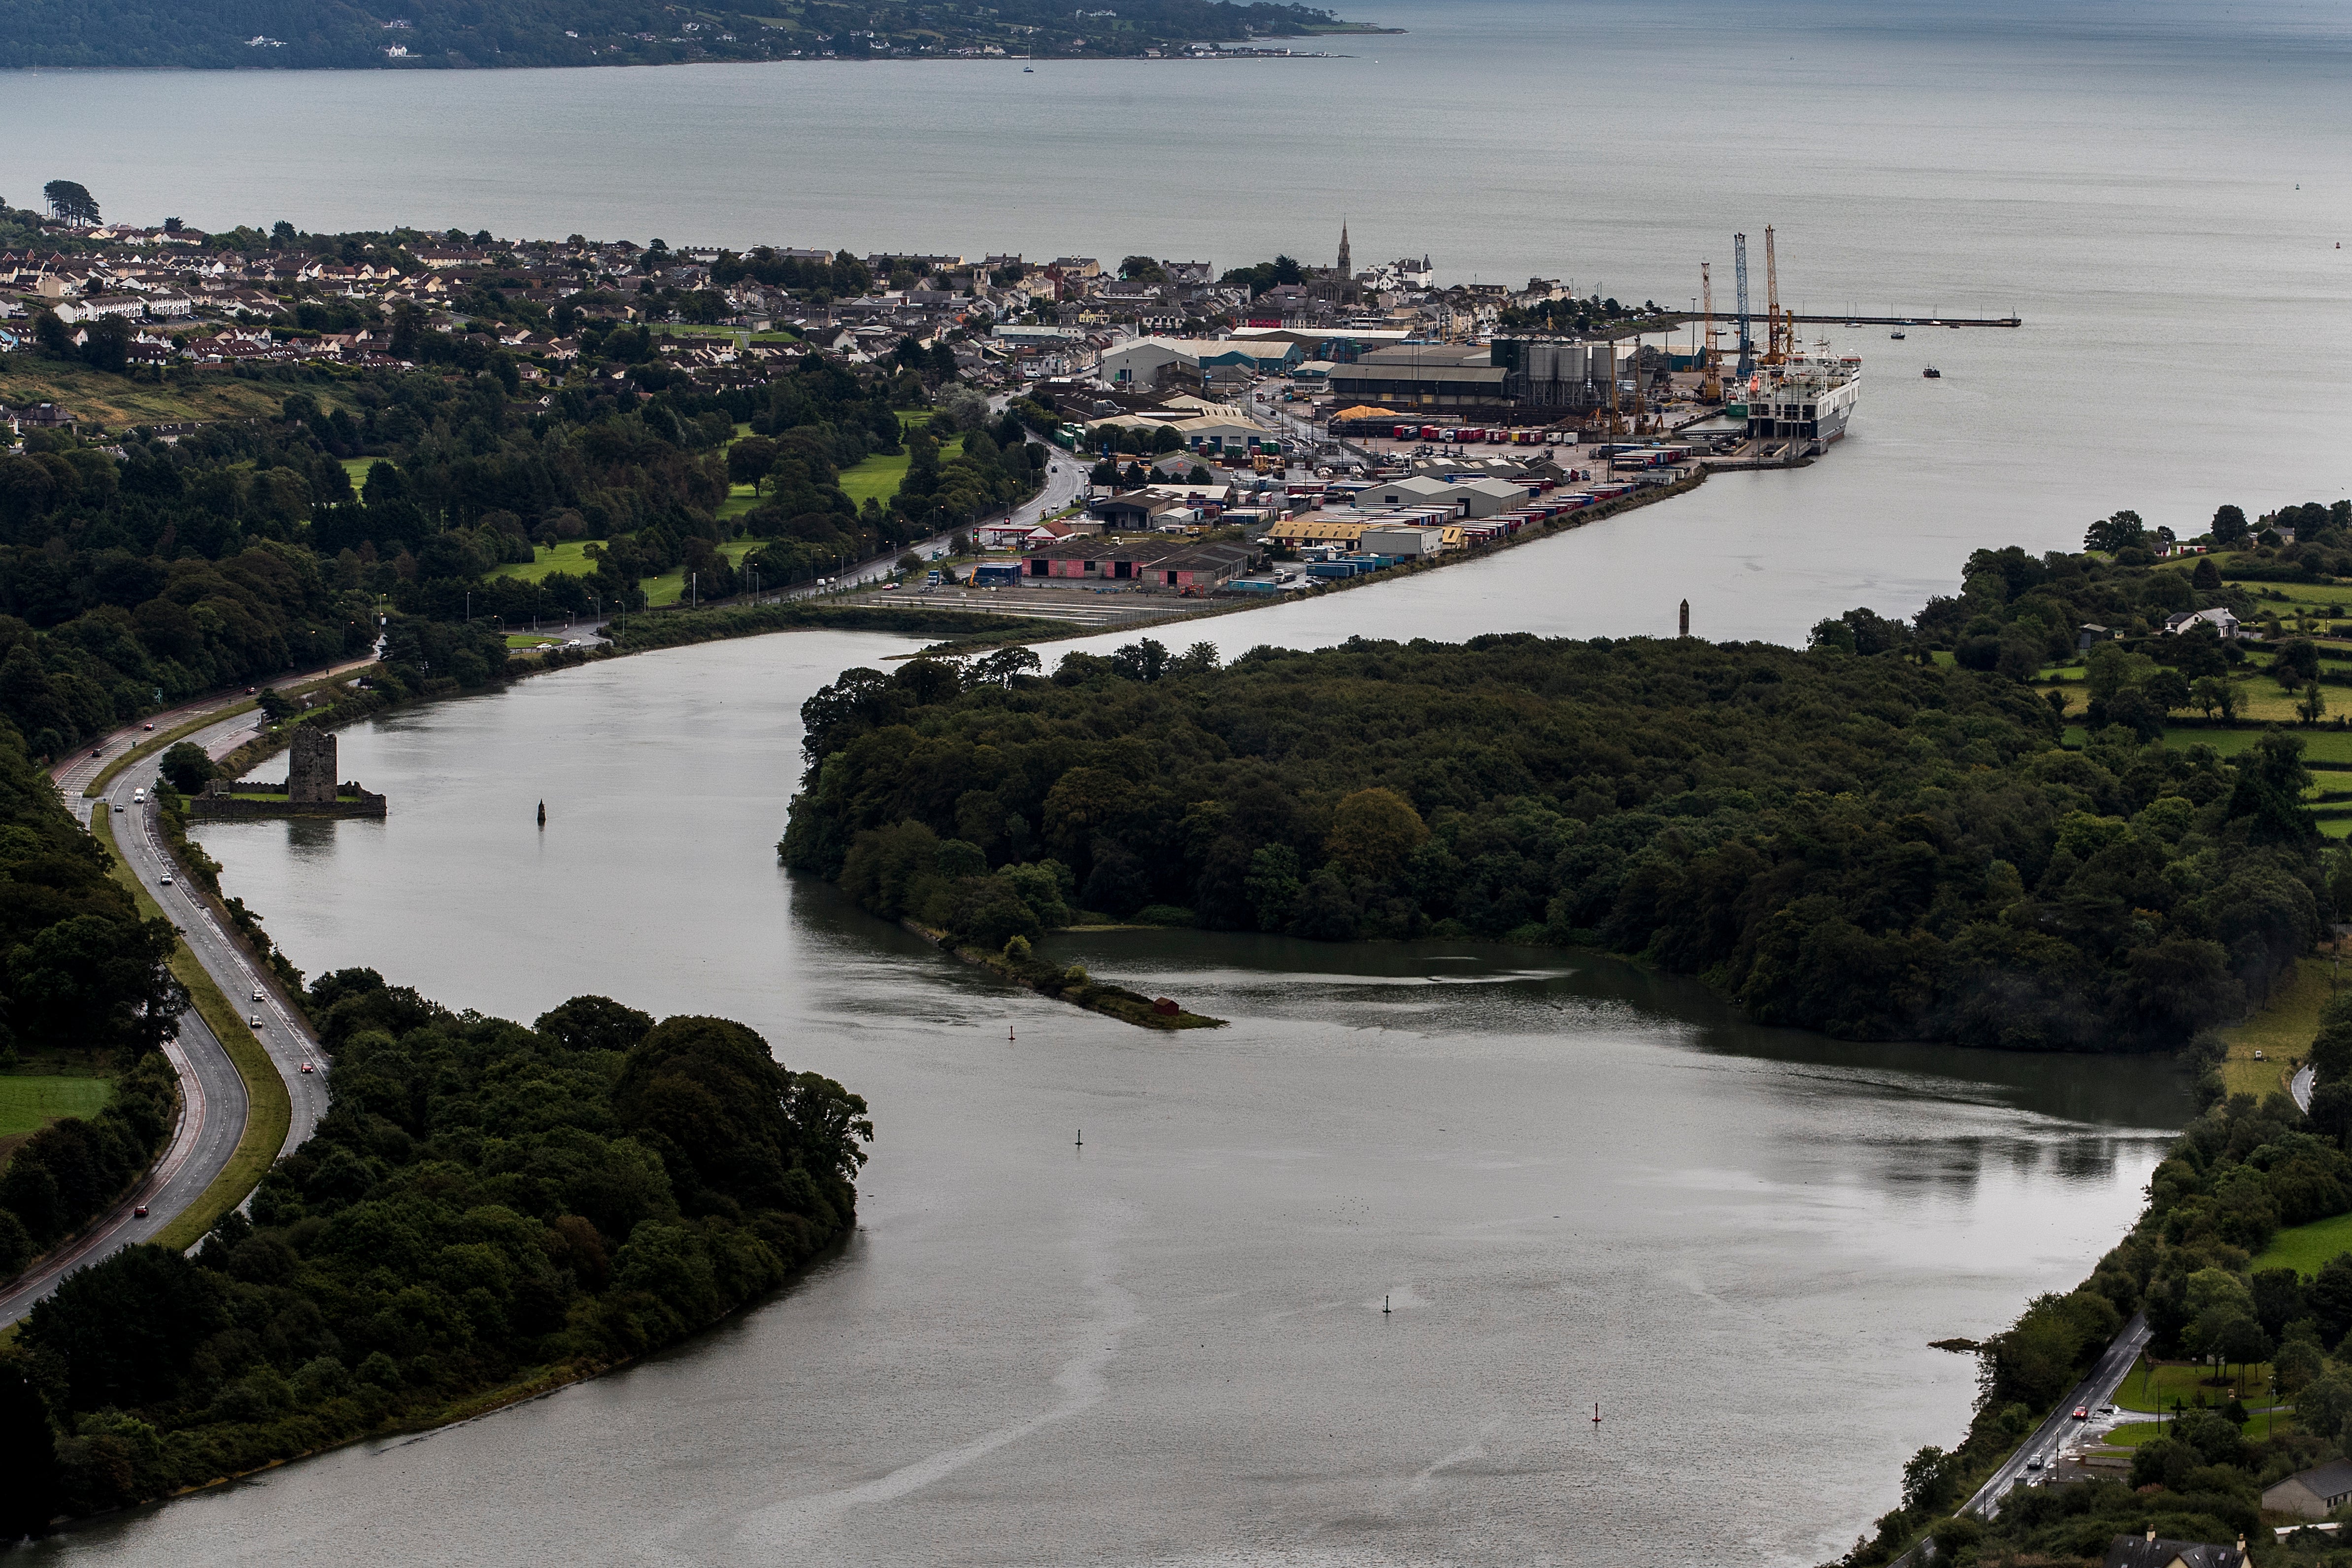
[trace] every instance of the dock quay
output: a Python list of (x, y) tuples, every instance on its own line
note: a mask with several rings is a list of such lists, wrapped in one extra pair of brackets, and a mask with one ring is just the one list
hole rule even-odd
[(1988, 318), (1844, 315), (1814, 315), (1784, 313), (1784, 319), (1801, 324), (1880, 326), (1917, 326), (2020, 328), (2022, 319), (2017, 317)]

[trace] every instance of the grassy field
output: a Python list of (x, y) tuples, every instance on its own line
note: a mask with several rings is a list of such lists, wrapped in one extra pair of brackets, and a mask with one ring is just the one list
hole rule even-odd
[[(2106, 1434), (2104, 1440), (2109, 1447), (2130, 1449), (2165, 1435), (2166, 1424), (2159, 1422), (2139, 1422), (2118, 1426)], [(2243, 1431), (2251, 1441), (2265, 1441), (2277, 1433), (2293, 1428), (2293, 1415), (2288, 1412), (2265, 1410), (2252, 1415)]]
[[(2306, 1053), (2318, 1030), (2319, 1013), (2332, 994), (2333, 966), (2324, 958), (2307, 956), (2300, 960), (2293, 985), (2281, 987), (2249, 1020), (2221, 1031), (2230, 1046), (2230, 1054), (2221, 1070), (2225, 1085), (2230, 1093), (2249, 1092), (2260, 1098), (2284, 1086), (2293, 1062)], [(2263, 1051), (2264, 1061), (2252, 1059), (2256, 1050)]]
[[(593, 574), (595, 563), (585, 557), (585, 541), (567, 541), (558, 545), (535, 547), (535, 559), (530, 563), (507, 563), (493, 569), (490, 576), (514, 578), (526, 582), (537, 582), (558, 570), (583, 578)], [(687, 593), (683, 569), (660, 577), (646, 579), (641, 584), (650, 605), (657, 607), (677, 603)], [(730, 541), (718, 547), (730, 561), (738, 565), (765, 541), (748, 538)], [(520, 643), (510, 636), (509, 647), (531, 645), (528, 639)]]
[[(175, 377), (170, 388), (24, 353), (0, 357), (0, 403), (16, 406), (46, 402), (58, 402), (82, 419), (99, 422), (112, 431), (141, 423), (241, 419), (278, 413), (288, 390), (220, 375), (190, 384)], [(332, 388), (301, 387), (326, 406), (333, 404)]]
[[(910, 455), (903, 451), (895, 456), (873, 455), (842, 472), (840, 485), (845, 493), (860, 507), (870, 497), (886, 504), (897, 493), (910, 463)], [(930, 418), (929, 411), (900, 411), (902, 428), (925, 423)], [(941, 447), (940, 456), (942, 463), (961, 454), (962, 447), (961, 438)]]
[[(2233, 757), (2251, 748), (2260, 740), (2260, 728), (2209, 729), (2174, 727), (2165, 730), (2166, 745), (2179, 747), (2200, 743), (2210, 745), (2223, 757)], [(2304, 756), (2308, 759), (2352, 764), (2352, 731), (2317, 729), (2296, 731), (2305, 743)]]
[(841, 487), (850, 499), (861, 507), (868, 497), (886, 503), (896, 494), (910, 464), (910, 455), (903, 451), (896, 455), (871, 455), (841, 473)]
[[(184, 942), (176, 946), (171, 963), (173, 975), (188, 988), (198, 1014), (226, 1050), (247, 1091), (248, 1109), (247, 1125), (228, 1165), (199, 1198), (152, 1239), (156, 1244), (182, 1249), (200, 1240), (222, 1215), (244, 1201), (277, 1158), (290, 1128), (291, 1103), (284, 1082), (264, 1049)], [(116, 852), (110, 813), (94, 815), (92, 831), (109, 855), (114, 878), (131, 892), (142, 916), (160, 917), (163, 912)]]
[(2341, 1253), (2352, 1250), (2352, 1213), (2277, 1231), (2267, 1249), (2248, 1266), (2250, 1270), (2293, 1268), (2306, 1277), (2315, 1275), (2320, 1268)]
[(2206, 1383), (2207, 1369), (2196, 1364), (2159, 1363), (2152, 1370), (2144, 1357), (2126, 1378), (2114, 1401), (2121, 1409), (2149, 1413), (2170, 1411), (2175, 1398), (2186, 1408), (2197, 1408), (2201, 1395), (2208, 1406), (2218, 1407), (2228, 1402), (2233, 1386), (2257, 1396), (2269, 1387), (2270, 1368), (2267, 1364), (2252, 1364), (2229, 1381), (2221, 1384)]
[(104, 1107), (111, 1097), (112, 1088), (107, 1079), (43, 1075), (0, 1075), (0, 1143), (27, 1134), (58, 1119), (68, 1116), (89, 1117)]
[[(733, 340), (741, 335), (744, 329), (722, 326), (677, 323), (663, 323), (653, 328), (654, 336), (711, 337)], [(748, 333), (752, 343), (789, 343), (800, 340), (800, 335), (789, 329), (773, 329)]]

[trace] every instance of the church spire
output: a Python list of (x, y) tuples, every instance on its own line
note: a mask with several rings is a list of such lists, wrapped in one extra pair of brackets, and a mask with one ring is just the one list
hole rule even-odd
[(1352, 271), (1349, 241), (1346, 221), (1343, 215), (1343, 223), (1336, 269), (1342, 283), (1352, 279)]

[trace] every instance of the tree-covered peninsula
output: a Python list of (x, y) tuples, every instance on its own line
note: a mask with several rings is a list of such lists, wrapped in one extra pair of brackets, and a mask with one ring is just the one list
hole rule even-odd
[(999, 0), (993, 6), (887, 0), (788, 0), (754, 8), (681, 6), (627, 0), (578, 0), (559, 8), (509, 0), (240, 0), (171, 4), (162, 0), (18, 0), (0, 46), (0, 68), (495, 68), (807, 59), (943, 58), (1012, 56), (1042, 58), (1132, 57), (1202, 42), (1372, 30), (1342, 23), (1327, 10), (1265, 0), (1126, 0), (1115, 7), (1072, 10), (1034, 0)]
[(821, 1074), (786, 1070), (751, 1029), (714, 1017), (652, 1018), (600, 997), (574, 998), (528, 1026), (444, 1009), (366, 970), (341, 970), (316, 982), (307, 1004), (335, 1059), (331, 1109), (312, 1137), (270, 1170), (246, 1215), (231, 1211), (194, 1255), (137, 1246), (72, 1275), (34, 1311), (0, 1364), (0, 1449), (8, 1469), (3, 1539), (74, 1515), (160, 1496), (369, 1433), (428, 1425), (668, 1345), (763, 1294), (848, 1232), (871, 1125), (862, 1099)]
[[(1963, 595), (1930, 603), (1913, 627), (1860, 611), (1817, 629), (1813, 647), (1490, 635), (1456, 646), (1359, 640), (1313, 653), (1257, 648), (1222, 669), (1208, 644), (1177, 655), (1144, 641), (1108, 658), (1072, 653), (1045, 680), (1008, 659), (849, 671), (804, 706), (808, 770), (780, 850), (791, 866), (837, 880), (867, 907), (995, 945), (1087, 912), (1334, 940), (1441, 936), (1601, 946), (1705, 977), (1760, 1020), (1862, 1039), (1942, 1039), (2011, 1049), (2169, 1050), (2260, 1000), (2318, 935), (2326, 895), (2321, 838), (2300, 798), (2311, 779), (2294, 733), (2215, 733), (2233, 753), (2165, 727), (2167, 703), (2189, 703), (2189, 668), (2237, 669), (2211, 632), (2164, 634), (2174, 604), (2249, 602), (2243, 587), (2201, 586), (2184, 570), (1987, 550), (1970, 560)], [(2074, 729), (2033, 684), (2044, 664), (2068, 657), (2085, 622), (2138, 633), (2091, 659), (2089, 728)]]
[[(2307, 1057), (2321, 1076), (2307, 1116), (2285, 1092), (2238, 1093), (2210, 1105), (2152, 1172), (2143, 1217), (2075, 1291), (2037, 1298), (2013, 1324), (1974, 1349), (1980, 1361), (1976, 1417), (1958, 1447), (1922, 1448), (1903, 1469), (1902, 1499), (1843, 1559), (1844, 1568), (1877, 1568), (1929, 1536), (1937, 1563), (2095, 1563), (2118, 1535), (2221, 1543), (2242, 1536), (2261, 1564), (2337, 1568), (2345, 1554), (2317, 1531), (2278, 1541), (2264, 1524), (2263, 1491), (2291, 1474), (2343, 1460), (2352, 1450), (2352, 1256), (2341, 1216), (2352, 1208), (2352, 997), (2326, 1005)], [(2072, 1484), (2011, 1488), (1990, 1521), (1958, 1510), (2094, 1365), (2133, 1312), (2145, 1312), (2150, 1334), (2145, 1359), (2117, 1391), (2120, 1420), (2103, 1453), (2105, 1474), (2084, 1471)]]

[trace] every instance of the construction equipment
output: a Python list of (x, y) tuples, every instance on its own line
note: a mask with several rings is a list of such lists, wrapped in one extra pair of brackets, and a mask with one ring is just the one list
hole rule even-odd
[(1770, 366), (1780, 366), (1788, 362), (1790, 356), (1789, 326), (1782, 320), (1777, 290), (1777, 273), (1773, 227), (1768, 225), (1766, 232), (1767, 305), (1767, 352), (1762, 362)]
[(1738, 356), (1736, 371), (1738, 380), (1746, 382), (1753, 372), (1754, 362), (1748, 273), (1744, 233), (1735, 235), (1735, 260), (1738, 332)]
[(1705, 347), (1700, 359), (1702, 376), (1699, 396), (1703, 403), (1718, 403), (1723, 400), (1716, 329), (1713, 327), (1710, 264), (1703, 259), (1701, 265), (1702, 299)]

